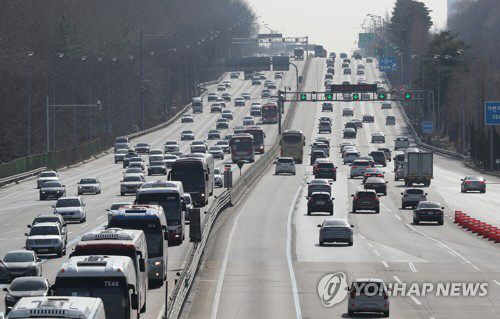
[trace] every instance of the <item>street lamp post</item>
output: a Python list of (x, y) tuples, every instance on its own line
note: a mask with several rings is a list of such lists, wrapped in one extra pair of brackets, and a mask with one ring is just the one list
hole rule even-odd
[(31, 52), (28, 52), (28, 120), (28, 156), (32, 155), (31, 154), (31, 58), (34, 54), (33, 51), (29, 51)]
[(438, 94), (438, 100), (436, 113), (437, 121), (437, 129), (439, 132), (440, 128), (440, 110), (441, 106), (440, 101), (440, 93), (441, 95), (440, 86), (440, 60), (441, 56), (439, 55), (434, 55), (434, 59), (438, 60), (437, 61), (437, 74)]

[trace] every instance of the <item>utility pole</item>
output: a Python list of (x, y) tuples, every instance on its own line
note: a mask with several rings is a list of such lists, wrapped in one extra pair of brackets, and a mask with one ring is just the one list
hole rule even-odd
[(143, 64), (143, 33), (141, 29), (140, 36), (140, 90), (141, 110), (141, 130), (144, 130), (144, 86), (143, 79), (144, 81)]

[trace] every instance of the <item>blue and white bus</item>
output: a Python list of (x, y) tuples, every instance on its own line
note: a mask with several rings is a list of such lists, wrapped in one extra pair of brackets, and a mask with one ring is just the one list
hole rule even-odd
[(168, 235), (167, 220), (162, 206), (158, 205), (128, 205), (120, 207), (111, 217), (108, 223), (108, 228), (136, 229), (141, 230), (145, 233), (147, 245), (147, 249), (148, 257), (147, 261), (148, 267), (148, 279), (151, 284), (157, 286), (162, 286), (167, 277), (168, 253)]

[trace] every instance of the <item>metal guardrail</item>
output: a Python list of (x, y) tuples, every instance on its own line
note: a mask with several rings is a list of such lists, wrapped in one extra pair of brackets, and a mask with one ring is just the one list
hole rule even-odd
[(201, 259), (212, 228), (216, 220), (220, 213), (231, 204), (231, 194), (229, 190), (226, 190), (214, 201), (206, 213), (206, 217), (203, 222), (201, 229), (201, 241), (194, 243), (190, 252), (186, 265), (180, 275), (167, 305), (168, 313), (168, 318), (178, 318), (192, 285), (192, 283), (201, 263)]
[(7, 184), (15, 182), (17, 183), (19, 181), (35, 175), (37, 175), (41, 172), (47, 169), (46, 167), (41, 167), (30, 171), (15, 175), (0, 179), (0, 187), (1, 187)]
[[(202, 227), (202, 239), (200, 243), (194, 243), (191, 249), (186, 265), (181, 273), (169, 299), (167, 306), (167, 318), (178, 318), (189, 293), (202, 260), (202, 256), (212, 228), (219, 214), (230, 205), (234, 205), (243, 197), (245, 193), (261, 175), (275, 159), (280, 149), (279, 145), (280, 135), (278, 135), (272, 145), (260, 159), (246, 171), (243, 174), (234, 184), (230, 191), (223, 192), (212, 204), (207, 212), (207, 216), (204, 220)], [(297, 102), (293, 102), (283, 121), (282, 129), (288, 129), (295, 114), (297, 106)], [(302, 73), (307, 74), (310, 59), (308, 59)], [(304, 77), (301, 87), (306, 82)]]

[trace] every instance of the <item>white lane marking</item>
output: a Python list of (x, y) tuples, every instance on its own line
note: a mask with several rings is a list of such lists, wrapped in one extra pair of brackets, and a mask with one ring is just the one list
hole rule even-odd
[(400, 285), (402, 282), (399, 278), (398, 276), (394, 275), (393, 277)]
[(400, 216), (395, 214), (394, 215), (398, 220), (402, 220)]
[(493, 282), (499, 286), (500, 286), (500, 282), (496, 280), (493, 280)]
[(11, 230), (13, 231), (3, 232), (3, 234), (7, 234), (16, 232), (20, 232), (23, 230)]
[(89, 225), (87, 224), (89, 223), (85, 223), (83, 224), (79, 227), (83, 228)]
[(415, 266), (412, 262), (409, 262), (409, 266), (412, 271), (413, 272), (417, 272), (417, 270)]
[(422, 304), (418, 299), (417, 300), (415, 296), (411, 295), (410, 298), (418, 305), (422, 305)]
[(304, 184), (301, 184), (295, 195), (291, 205), (288, 213), (287, 228), (287, 246), (286, 250), (287, 256), (287, 260), (292, 286), (293, 296), (296, 314), (296, 319), (301, 319), (302, 317), (299, 298), (297, 285), (292, 261), (292, 225), (293, 213), (299, 197), (302, 188)]
[(364, 235), (359, 234), (358, 235), (359, 237), (365, 240), (367, 239), (363, 236)]
[(449, 254), (455, 257), (458, 257), (456, 254), (449, 250), (446, 250)]
[(72, 234), (74, 232), (69, 231), (71, 232), (68, 232), (68, 235)]
[(229, 252), (232, 241), (233, 236), (239, 220), (242, 211), (245, 209), (246, 205), (249, 201), (247, 201), (242, 208), (236, 217), (236, 218), (229, 234), (228, 241), (221, 268), (216, 288), (216, 291), (212, 307), (211, 318), (216, 319), (217, 317), (218, 306), (219, 306), (221, 292), (226, 270)]
[(467, 259), (462, 255), (445, 244), (440, 242), (436, 239), (418, 230), (414, 227), (409, 224), (406, 224), (408, 228), (412, 229), (412, 230), (421, 235), (441, 245), (442, 247), (447, 249), (454, 253), (466, 263), (470, 265), (473, 268), (479, 271), (480, 270), (477, 266), (473, 264)]
[(96, 219), (98, 220), (104, 217), (104, 215), (103, 215), (99, 217)]
[(370, 242), (368, 242), (368, 246), (371, 248), (373, 248), (373, 244)]
[(380, 262), (382, 263), (384, 267), (389, 268), (389, 264), (388, 266), (387, 262), (383, 261)]
[(380, 257), (381, 256), (379, 252), (377, 251), (379, 250), (374, 249), (374, 252), (376, 256)]

